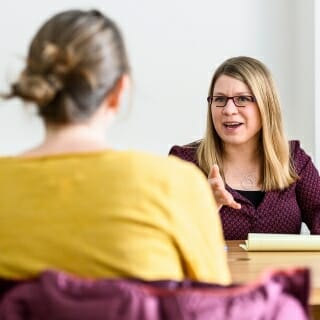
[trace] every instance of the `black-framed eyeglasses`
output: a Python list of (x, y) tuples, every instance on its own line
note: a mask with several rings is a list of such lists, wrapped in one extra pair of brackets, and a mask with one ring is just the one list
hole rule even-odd
[(245, 107), (253, 103), (255, 100), (254, 96), (248, 95), (242, 95), (229, 97), (221, 95), (216, 95), (218, 96), (211, 96), (207, 97), (207, 100), (209, 104), (215, 107), (225, 107), (229, 99), (232, 99), (234, 104), (238, 107)]

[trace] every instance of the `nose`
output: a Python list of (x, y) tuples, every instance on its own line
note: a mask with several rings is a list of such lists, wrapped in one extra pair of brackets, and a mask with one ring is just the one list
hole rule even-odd
[(233, 100), (231, 99), (230, 98), (227, 102), (227, 103), (223, 108), (223, 110), (222, 110), (224, 114), (229, 115), (236, 114), (238, 111), (238, 107), (235, 105)]

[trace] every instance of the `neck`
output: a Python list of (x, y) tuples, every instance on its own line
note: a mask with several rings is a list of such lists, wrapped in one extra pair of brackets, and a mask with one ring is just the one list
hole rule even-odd
[(52, 154), (67, 153), (79, 152), (96, 151), (107, 149), (107, 145), (105, 139), (105, 132), (99, 127), (93, 127), (89, 124), (71, 124), (73, 125), (58, 126), (48, 125), (46, 128), (46, 133), (44, 141), (38, 146), (24, 153), (23, 156), (36, 156)]
[(240, 145), (242, 146), (228, 146), (224, 149), (223, 160), (223, 171), (225, 176), (226, 182), (229, 186), (235, 189), (244, 190), (261, 190), (262, 176), (262, 167), (263, 165), (262, 161), (262, 157), (260, 149), (258, 145), (253, 146), (247, 145), (249, 146)]
[(223, 157), (223, 162), (236, 163), (241, 164), (260, 163), (261, 161), (261, 150), (257, 142), (256, 144), (238, 145), (226, 145), (224, 146)]
[(51, 143), (63, 139), (71, 140), (76, 141), (84, 139), (88, 139), (99, 142), (99, 143), (104, 142), (105, 138), (104, 134), (104, 130), (101, 130), (101, 128), (94, 127), (89, 124), (75, 124), (71, 125), (61, 126), (48, 125), (46, 129), (46, 133), (44, 143)]

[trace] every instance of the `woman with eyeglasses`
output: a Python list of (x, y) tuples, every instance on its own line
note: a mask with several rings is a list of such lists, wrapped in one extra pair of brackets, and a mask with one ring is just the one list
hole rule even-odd
[(116, 151), (105, 143), (105, 129), (118, 110), (130, 79), (129, 63), (121, 34), (116, 24), (98, 11), (71, 10), (60, 13), (49, 19), (34, 36), (30, 46), (25, 68), (20, 76), (12, 86), (8, 98), (17, 98), (34, 103), (45, 124), (46, 134), (41, 144), (17, 156), (0, 158), (0, 278), (19, 279), (30, 278), (47, 269), (56, 269), (91, 278), (112, 277), (138, 278), (147, 280), (162, 279), (181, 280), (185, 278), (227, 284), (230, 280), (219, 215), (206, 180), (196, 168), (178, 159), (170, 159), (132, 151)]
[(320, 180), (318, 172), (311, 159), (300, 146), (299, 141), (287, 141), (284, 133), (278, 95), (271, 74), (264, 64), (254, 58), (241, 56), (228, 59), (219, 66), (213, 76), (209, 90), (208, 100), (207, 126), (204, 138), (185, 146), (173, 146), (169, 153), (197, 165), (208, 178), (215, 199), (218, 205), (226, 239), (246, 239), (249, 233), (300, 233), (301, 223), (305, 221), (312, 234), (320, 234)]

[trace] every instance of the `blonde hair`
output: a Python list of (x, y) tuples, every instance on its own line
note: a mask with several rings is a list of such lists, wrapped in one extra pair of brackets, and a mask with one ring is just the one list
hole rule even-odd
[[(228, 59), (221, 64), (214, 73), (209, 90), (209, 97), (213, 94), (214, 87), (217, 80), (221, 75), (226, 75), (241, 81), (246, 84), (254, 96), (258, 107), (260, 111), (262, 127), (261, 132), (261, 146), (263, 171), (262, 182), (262, 189), (265, 191), (284, 189), (296, 181), (298, 177), (291, 162), (289, 145), (284, 133), (279, 100), (276, 88), (270, 72), (262, 62), (250, 57), (241, 56)], [(200, 168), (208, 175), (211, 167), (215, 162), (222, 170), (223, 166), (223, 144), (213, 125), (210, 103), (208, 105), (207, 122), (205, 136), (201, 142), (197, 151), (197, 158)]]

